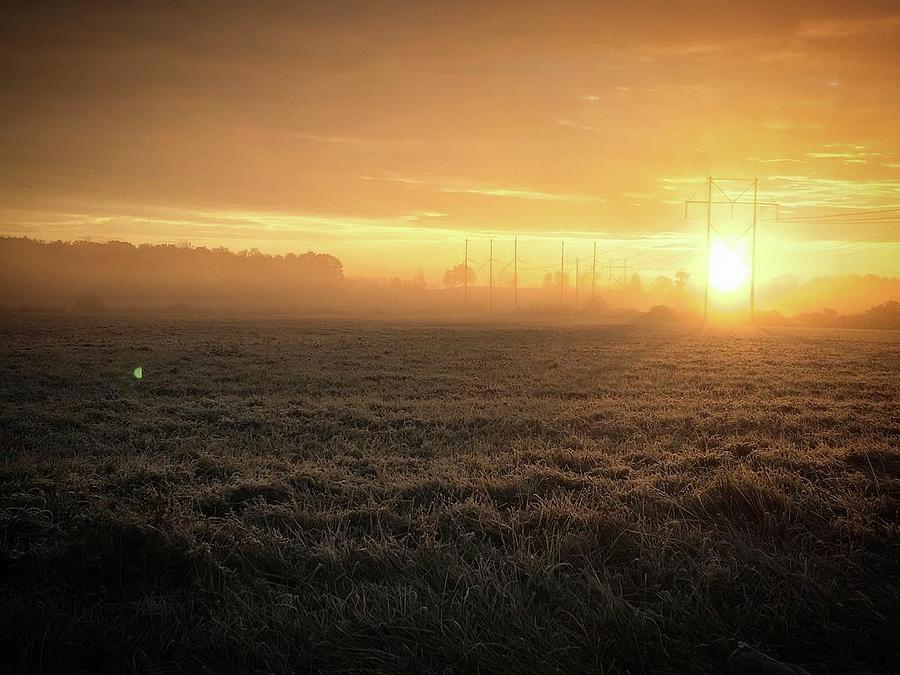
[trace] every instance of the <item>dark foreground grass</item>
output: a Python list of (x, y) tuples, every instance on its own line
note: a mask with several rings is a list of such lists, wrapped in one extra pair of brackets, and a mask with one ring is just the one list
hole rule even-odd
[[(519, 328), (392, 326), (381, 324), (245, 323), (5, 318), (0, 329), (0, 666), (5, 672), (261, 672), (265, 671), (718, 672), (739, 639), (817, 673), (899, 671), (900, 622), (900, 337), (896, 333), (663, 330), (645, 327)], [(145, 380), (130, 377), (140, 363)]]

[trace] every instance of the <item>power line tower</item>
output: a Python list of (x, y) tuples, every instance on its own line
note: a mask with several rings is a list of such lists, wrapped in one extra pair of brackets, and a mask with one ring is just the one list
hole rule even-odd
[(575, 308), (578, 309), (579, 305), (579, 260), (576, 256), (575, 263)]
[(565, 244), (564, 240), (561, 244), (560, 267), (559, 290), (559, 305), (563, 306), (564, 290), (563, 282), (564, 278), (564, 260)]
[[(759, 201), (759, 178), (722, 178), (708, 177), (705, 185), (706, 191), (706, 199), (694, 199), (698, 191), (689, 199), (685, 201), (685, 218), (687, 218), (689, 206), (698, 204), (706, 206), (706, 276), (704, 294), (704, 321), (708, 320), (709, 312), (709, 295), (712, 240), (713, 232), (718, 235), (721, 241), (726, 242), (726, 237), (713, 222), (713, 206), (729, 206), (732, 220), (736, 206), (752, 206), (751, 224), (729, 245), (730, 249), (747, 235), (752, 233), (750, 256), (750, 286), (749, 297), (751, 320), (755, 319), (756, 303), (755, 283), (757, 230), (759, 206), (775, 207), (777, 216), (779, 205), (772, 197), (770, 201)], [(733, 198), (720, 184), (724, 184), (733, 192), (744, 188)], [(714, 189), (721, 195), (714, 200), (713, 193)], [(752, 191), (752, 199), (748, 196)]]
[(517, 235), (514, 239), (514, 252), (513, 275), (514, 297), (514, 309), (518, 310), (518, 256)]
[(493, 284), (494, 280), (493, 269), (493, 240), (491, 237), (489, 247), (489, 312), (493, 312)]
[(465, 241), (464, 264), (463, 274), (464, 280), (464, 305), (468, 305), (468, 279), (469, 275), (468, 258), (468, 246), (469, 242), (468, 237)]

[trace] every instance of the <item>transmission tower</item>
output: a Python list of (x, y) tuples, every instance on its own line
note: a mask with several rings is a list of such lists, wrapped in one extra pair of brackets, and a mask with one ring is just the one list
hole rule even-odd
[[(704, 293), (704, 321), (708, 320), (709, 312), (709, 273), (711, 261), (712, 235), (714, 231), (724, 242), (726, 237), (713, 222), (712, 206), (729, 206), (733, 217), (735, 206), (752, 206), (751, 225), (740, 234), (732, 245), (744, 238), (747, 234), (751, 234), (750, 286), (749, 297), (751, 320), (755, 319), (756, 305), (755, 285), (757, 225), (759, 207), (764, 206), (775, 207), (777, 218), (778, 203), (774, 201), (759, 201), (759, 178), (720, 178), (708, 177), (706, 183), (706, 199), (690, 199), (685, 201), (685, 218), (687, 217), (689, 205), (706, 205), (706, 279)], [(731, 185), (746, 186), (734, 199), (718, 184), (727, 183)], [(714, 188), (721, 195), (721, 199), (713, 199)], [(752, 190), (752, 199), (744, 199)]]
[(565, 245), (565, 241), (561, 242), (560, 263), (559, 291), (559, 303), (561, 307), (563, 305), (564, 289), (563, 283), (564, 275), (564, 265)]
[(465, 241), (464, 264), (463, 272), (464, 300), (464, 304), (467, 305), (468, 303), (468, 278), (469, 274), (468, 257), (468, 246), (469, 242), (468, 237)]
[(494, 281), (493, 266), (493, 238), (490, 239), (489, 258), (489, 312), (493, 312), (493, 285)]
[(513, 267), (514, 304), (514, 309), (518, 311), (518, 241), (516, 236), (514, 240)]

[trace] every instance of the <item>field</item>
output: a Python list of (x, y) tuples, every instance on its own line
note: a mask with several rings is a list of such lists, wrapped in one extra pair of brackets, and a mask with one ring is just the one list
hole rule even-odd
[(900, 334), (894, 332), (671, 328), (647, 326), (548, 327), (51, 317), (5, 316), (0, 326), (0, 666), (4, 672), (349, 672), (719, 672), (739, 640), (815, 673), (900, 672)]

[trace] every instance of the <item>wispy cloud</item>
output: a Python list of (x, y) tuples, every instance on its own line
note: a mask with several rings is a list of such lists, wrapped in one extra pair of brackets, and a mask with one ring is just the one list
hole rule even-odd
[(437, 222), (450, 214), (437, 211), (422, 211), (386, 217), (368, 217), (356, 215), (227, 210), (185, 210), (165, 209), (153, 214), (144, 208), (139, 215), (124, 208), (117, 213), (1, 212), (0, 227), (8, 234), (31, 235), (40, 232), (42, 237), (68, 239), (92, 238), (96, 240), (123, 239), (136, 242), (155, 241), (229, 242), (233, 246), (245, 241), (251, 246), (258, 242), (274, 242), (291, 243), (299, 247), (323, 242), (407, 239), (433, 235), (440, 230), (440, 236), (452, 236), (452, 230), (436, 226)]
[(462, 182), (453, 180), (427, 179), (405, 176), (392, 175), (383, 177), (361, 176), (362, 180), (392, 183), (421, 187), (425, 189), (437, 192), (451, 194), (467, 194), (499, 198), (507, 198), (540, 201), (581, 203), (602, 203), (607, 201), (603, 198), (589, 195), (566, 193), (554, 193), (530, 189), (518, 186), (494, 186)]
[(697, 83), (663, 83), (648, 87), (644, 90), (651, 94), (666, 98), (680, 98), (686, 96), (710, 95), (713, 91), (711, 86)]
[(843, 18), (808, 22), (802, 25), (799, 31), (799, 36), (805, 38), (841, 38), (873, 33), (890, 33), (900, 30), (900, 15), (890, 15), (878, 17)]
[(402, 216), (403, 220), (410, 221), (426, 221), (441, 218), (449, 217), (449, 213), (437, 211), (418, 211), (413, 213)]
[(554, 122), (560, 126), (578, 130), (587, 131), (593, 131), (594, 127), (587, 125), (581, 124), (569, 119), (558, 119)]
[(802, 163), (801, 160), (790, 158), (782, 158), (778, 157), (774, 158), (762, 158), (748, 157), (745, 161), (751, 161), (758, 162), (764, 164), (792, 163)]
[[(872, 207), (900, 207), (900, 180), (859, 180), (823, 177), (814, 175), (792, 174), (769, 176), (760, 185), (766, 195), (773, 198), (784, 208), (843, 208), (854, 209)], [(686, 199), (694, 192), (705, 195), (704, 188), (706, 176), (665, 177), (660, 180), (663, 190)], [(729, 187), (725, 186), (725, 192), (730, 193)], [(664, 203), (683, 203), (674, 201)]]
[(779, 175), (769, 178), (770, 186), (766, 191), (785, 207), (801, 207), (810, 208), (821, 207), (834, 208), (893, 207), (900, 206), (900, 180), (855, 180), (804, 175)]
[(812, 159), (833, 159), (840, 160), (845, 164), (866, 164), (871, 160), (876, 158), (883, 157), (882, 153), (870, 151), (866, 145), (830, 143), (832, 144), (822, 144), (820, 151), (806, 152), (805, 157)]
[(327, 135), (291, 132), (280, 132), (282, 135), (297, 139), (320, 143), (337, 144), (359, 144), (369, 142), (364, 139), (354, 137), (337, 135)]
[(761, 51), (758, 53), (757, 60), (762, 63), (771, 63), (801, 65), (806, 66), (820, 64), (820, 58), (806, 50), (802, 49), (776, 49), (768, 51)]
[(367, 150), (398, 149), (417, 147), (421, 145), (421, 140), (412, 138), (392, 137), (366, 137), (341, 134), (318, 133), (299, 131), (276, 129), (267, 132), (289, 140), (310, 144), (326, 145), (349, 150)]
[(605, 202), (606, 200), (598, 197), (578, 194), (552, 193), (513, 188), (502, 188), (482, 186), (458, 187), (444, 186), (439, 188), (439, 192), (463, 194), (471, 194), (495, 197), (524, 199), (529, 200), (582, 203), (595, 202)]
[(706, 42), (695, 42), (693, 43), (681, 43), (665, 45), (655, 45), (646, 47), (642, 50), (645, 55), (654, 56), (686, 56), (705, 55), (715, 53), (724, 49), (724, 45), (720, 43)]

